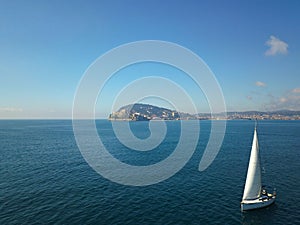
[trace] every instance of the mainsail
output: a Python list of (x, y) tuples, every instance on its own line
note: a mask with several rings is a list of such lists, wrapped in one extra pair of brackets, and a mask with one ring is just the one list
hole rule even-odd
[(243, 196), (243, 200), (250, 200), (257, 199), (261, 194), (261, 172), (260, 163), (259, 150), (257, 134), (256, 128), (255, 128), (252, 146), (251, 152), (248, 169), (246, 181)]

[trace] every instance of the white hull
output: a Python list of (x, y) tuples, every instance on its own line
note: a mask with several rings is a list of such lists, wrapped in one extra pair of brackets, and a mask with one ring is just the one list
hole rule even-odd
[(268, 206), (275, 202), (275, 196), (274, 196), (271, 198), (263, 200), (261, 199), (249, 200), (241, 202), (241, 210), (244, 211), (255, 209), (267, 207)]
[(276, 197), (276, 193), (274, 189), (273, 195), (269, 193), (262, 187), (261, 176), (261, 172), (259, 152), (259, 148), (256, 127), (255, 127), (250, 158), (248, 168), (246, 180), (244, 190), (244, 192), (241, 204), (241, 210), (243, 211), (257, 209), (266, 207), (274, 203)]

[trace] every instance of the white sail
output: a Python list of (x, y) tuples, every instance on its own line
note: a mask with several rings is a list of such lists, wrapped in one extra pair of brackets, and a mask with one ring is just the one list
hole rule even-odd
[(255, 128), (252, 146), (251, 152), (248, 169), (246, 181), (243, 196), (243, 200), (251, 200), (256, 199), (261, 196), (261, 171), (260, 164), (259, 149), (256, 128)]

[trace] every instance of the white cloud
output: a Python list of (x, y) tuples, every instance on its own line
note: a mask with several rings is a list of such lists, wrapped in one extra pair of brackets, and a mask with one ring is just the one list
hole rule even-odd
[(270, 38), (266, 43), (266, 45), (270, 47), (265, 53), (266, 56), (273, 56), (279, 54), (287, 54), (288, 50), (288, 44), (283, 41), (279, 39), (274, 36), (270, 36)]
[(0, 112), (12, 112), (10, 113), (17, 112), (21, 112), (24, 110), (22, 108), (10, 107), (2, 107), (1, 109), (0, 107)]
[(296, 88), (291, 91), (294, 93), (300, 93), (300, 88)]
[(280, 103), (284, 103), (288, 101), (288, 99), (284, 97), (281, 97), (279, 100)]
[(255, 83), (256, 86), (261, 87), (265, 87), (266, 85), (264, 82), (258, 81)]

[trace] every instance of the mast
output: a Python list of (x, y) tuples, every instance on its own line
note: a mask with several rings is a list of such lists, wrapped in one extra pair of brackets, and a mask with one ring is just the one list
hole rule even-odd
[(261, 169), (260, 164), (259, 149), (257, 133), (256, 128), (256, 123), (255, 126), (253, 141), (250, 157), (247, 174), (243, 197), (243, 200), (251, 200), (256, 199), (261, 196)]

